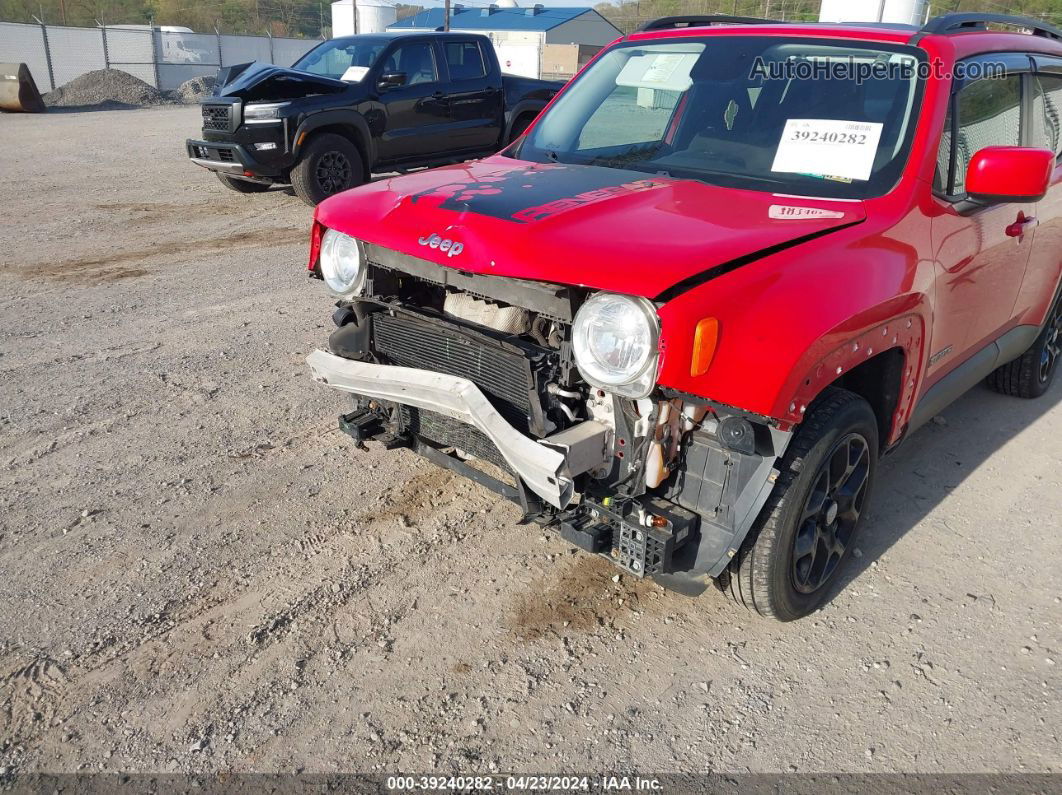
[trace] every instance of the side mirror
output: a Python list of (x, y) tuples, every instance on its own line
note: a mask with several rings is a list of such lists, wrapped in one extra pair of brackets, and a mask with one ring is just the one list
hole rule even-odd
[(385, 73), (381, 75), (378, 81), (378, 89), (382, 91), (386, 90), (390, 88), (402, 86), (406, 84), (407, 76), (404, 72), (395, 72), (393, 73)]
[(1042, 200), (1049, 191), (1052, 176), (1056, 163), (1055, 153), (1045, 149), (997, 146), (980, 150), (972, 159), (967, 170), (966, 189), (969, 199), (982, 204), (1013, 203), (1033, 203)]

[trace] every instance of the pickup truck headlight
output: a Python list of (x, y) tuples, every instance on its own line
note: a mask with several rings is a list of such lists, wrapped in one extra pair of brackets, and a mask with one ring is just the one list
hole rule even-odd
[(349, 297), (359, 294), (364, 287), (367, 272), (361, 246), (354, 238), (330, 228), (323, 235), (320, 251), (320, 268), (322, 277), (329, 289), (338, 297)]
[(281, 103), (253, 103), (244, 106), (243, 117), (245, 123), (263, 123), (275, 121), (279, 119), (281, 109), (290, 104), (289, 102), (283, 102)]
[(658, 359), (659, 323), (654, 307), (644, 299), (600, 292), (587, 300), (579, 309), (573, 322), (573, 350), (577, 367), (585, 380), (594, 386), (628, 397), (639, 398), (647, 396), (654, 386), (656, 365)]

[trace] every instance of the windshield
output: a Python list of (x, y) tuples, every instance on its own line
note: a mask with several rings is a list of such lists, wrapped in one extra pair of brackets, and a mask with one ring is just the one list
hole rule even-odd
[(318, 75), (355, 82), (360, 81), (365, 75), (388, 43), (387, 39), (348, 39), (329, 40), (316, 47), (297, 61), (292, 68)]
[(606, 53), (562, 94), (513, 155), (525, 160), (616, 167), (753, 190), (842, 198), (865, 198), (889, 192), (900, 176), (910, 144), (922, 83), (918, 73), (921, 56), (914, 49), (884, 46), (872, 49), (837, 41), (771, 37), (735, 36), (623, 44)]

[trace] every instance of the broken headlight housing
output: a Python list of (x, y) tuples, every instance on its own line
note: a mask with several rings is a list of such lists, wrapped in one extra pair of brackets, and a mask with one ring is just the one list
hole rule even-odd
[(659, 336), (659, 323), (654, 307), (645, 299), (607, 293), (598, 293), (587, 300), (580, 308), (575, 317), (572, 330), (572, 345), (576, 364), (583, 378), (593, 386), (630, 398), (645, 398), (653, 389), (658, 358)]

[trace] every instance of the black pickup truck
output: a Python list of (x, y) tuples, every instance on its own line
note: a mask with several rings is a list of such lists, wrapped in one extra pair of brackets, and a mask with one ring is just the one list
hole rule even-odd
[(364, 182), (371, 173), (450, 163), (492, 154), (520, 135), (563, 84), (502, 74), (489, 38), (472, 34), (423, 32), (361, 35), (325, 41), (298, 60), (291, 69), (255, 62), (221, 69), (213, 95), (202, 102), (203, 139), (185, 142), (191, 161), (214, 172), (227, 187), (242, 193), (263, 192), (275, 184), (290, 184), (300, 198), (312, 205), (331, 195)]

